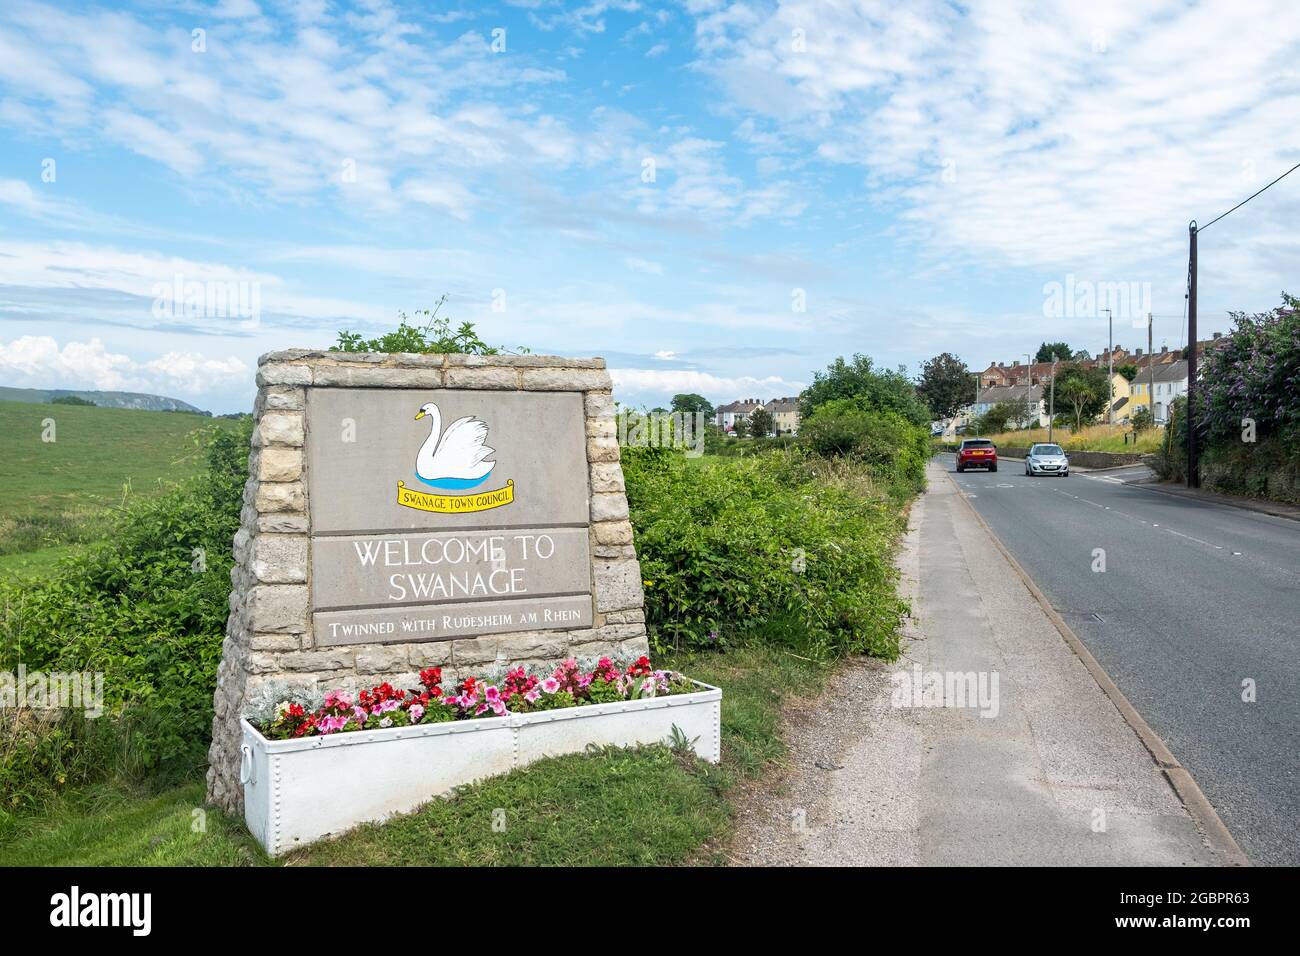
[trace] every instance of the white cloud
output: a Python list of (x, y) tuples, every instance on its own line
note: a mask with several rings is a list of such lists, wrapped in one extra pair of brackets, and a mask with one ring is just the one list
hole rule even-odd
[[(1172, 312), (1180, 306), (1187, 220), (1215, 216), (1300, 159), (1292, 132), (1300, 107), (1300, 21), (1290, 0), (1213, 0), (1205, 3), (1056, 0), (979, 0), (960, 7), (941, 0), (906, 5), (874, 0), (783, 0), (766, 12), (741, 4), (709, 9), (697, 20), (698, 67), (717, 78), (736, 105), (762, 119), (761, 128), (745, 127), (751, 138), (775, 128), (786, 141), (803, 139), (826, 161), (863, 167), (876, 200), (901, 211), (900, 236), (919, 240), (946, 263), (1089, 269), (1101, 277), (1124, 275), (1168, 281)], [(1300, 212), (1300, 191), (1294, 183), (1258, 199), (1247, 215), (1218, 225), (1220, 242), (1249, 245), (1255, 279), (1268, 284), (1280, 274), (1261, 264), (1281, 252), (1251, 238)], [(1300, 259), (1300, 238), (1292, 232), (1280, 254)], [(805, 50), (795, 44), (795, 30), (802, 31)]]
[(195, 396), (248, 380), (253, 372), (248, 365), (236, 357), (216, 358), (190, 352), (171, 352), (149, 361), (139, 362), (126, 355), (109, 352), (98, 337), (85, 342), (69, 341), (61, 348), (54, 338), (47, 336), (23, 336), (8, 343), (0, 342), (0, 375), (7, 384), (18, 387), (63, 388), (146, 392)]
[[(230, 266), (220, 262), (188, 259), (150, 251), (134, 251), (75, 242), (0, 242), (0, 290), (10, 287), (104, 293), (103, 305), (118, 312), (134, 309), (141, 323), (161, 318), (152, 309), (164, 286), (172, 289), (198, 283), (205, 287), (246, 288), (250, 301), (254, 288), (262, 313), (329, 319), (347, 317), (376, 321), (391, 319), (391, 312), (372, 303), (324, 297), (300, 292), (275, 274)], [(47, 307), (53, 316), (63, 308), (57, 299), (50, 299)], [(222, 332), (221, 322), (228, 316), (218, 314), (207, 317), (218, 321), (211, 331)], [(238, 320), (247, 316), (229, 316)]]
[(610, 368), (610, 374), (616, 390), (615, 395), (621, 401), (627, 401), (629, 396), (648, 399), (668, 398), (677, 393), (700, 393), (716, 404), (747, 397), (760, 397), (765, 399), (777, 396), (797, 394), (805, 387), (804, 383), (784, 379), (778, 376), (755, 377), (751, 376), (727, 377), (696, 370), (669, 370)]
[(628, 257), (624, 259), (624, 264), (632, 271), (651, 275), (662, 276), (664, 271), (661, 263), (637, 257)]

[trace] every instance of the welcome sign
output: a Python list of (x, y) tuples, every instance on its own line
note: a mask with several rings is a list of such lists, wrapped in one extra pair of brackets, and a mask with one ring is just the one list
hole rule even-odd
[(318, 645), (446, 640), (461, 636), (591, 625), (592, 617), (588, 538), (589, 513), (583, 402), (578, 394), (531, 395), (478, 390), (312, 389), (307, 401), (308, 499), (314, 503), (311, 533), (312, 603)]
[(208, 799), (231, 812), (242, 812), (240, 718), (252, 701), (269, 694), (283, 701), (289, 686), (317, 693), (323, 688), (412, 687), (424, 667), (441, 666), (445, 683), (515, 663), (544, 668), (571, 656), (591, 662), (601, 656), (633, 658), (648, 651), (640, 567), (636, 558), (621, 467), (611, 380), (602, 359), (525, 355), (360, 354), (291, 349), (264, 356), (259, 364), (250, 474), (234, 550), (231, 609), (216, 688)]

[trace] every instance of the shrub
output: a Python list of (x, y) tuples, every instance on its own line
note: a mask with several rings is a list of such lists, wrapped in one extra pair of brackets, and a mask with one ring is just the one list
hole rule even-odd
[(876, 492), (860, 464), (856, 475), (843, 473), (846, 468), (797, 450), (715, 460), (696, 468), (681, 456), (658, 449), (624, 449), (624, 467), (636, 543), (645, 585), (647, 623), (655, 649), (712, 648), (734, 640), (758, 638), (796, 648), (806, 655), (826, 659), (856, 652), (895, 657), (898, 647), (897, 627), (906, 608), (895, 595), (891, 545), (903, 525), (897, 503)]
[(842, 399), (827, 402), (818, 407), (810, 417), (801, 423), (800, 440), (818, 454), (827, 457), (848, 457), (865, 465), (872, 474), (896, 494), (906, 495), (923, 489), (925, 464), (931, 453), (928, 430), (915, 425), (897, 413), (870, 409), (861, 399)]
[(1234, 330), (1207, 347), (1199, 370), (1197, 392), (1197, 418), (1211, 444), (1240, 442), (1243, 418), (1255, 421), (1260, 440), (1275, 435), (1294, 445), (1300, 438), (1300, 299), (1283, 294), (1284, 304), (1270, 313), (1254, 315), (1233, 312)]
[[(31, 671), (103, 671), (106, 715), (88, 723), (101, 725), (78, 734), (59, 723), (75, 751), (79, 740), (96, 742), (95, 748), (64, 758), (79, 762), (76, 778), (147, 771), (152, 778), (164, 780), (190, 775), (204, 765), (211, 725), (212, 694), (228, 609), (232, 539), (238, 527), (252, 424), (247, 418), (239, 429), (209, 430), (198, 439), (207, 447), (207, 472), (158, 497), (134, 501), (112, 517), (108, 537), (63, 560), (49, 579), (0, 585), (5, 615), (0, 621), (0, 667), (13, 671), (20, 660)], [(19, 771), (31, 760), (0, 764), (0, 799), (12, 806), (34, 799), (35, 790)], [(70, 781), (65, 773), (46, 780), (53, 790)], [(28, 746), (11, 748), (13, 753), (32, 750), (31, 735), (41, 731), (26, 727)], [(103, 746), (105, 735), (118, 734), (116, 747)], [(78, 713), (68, 721), (85, 721)]]

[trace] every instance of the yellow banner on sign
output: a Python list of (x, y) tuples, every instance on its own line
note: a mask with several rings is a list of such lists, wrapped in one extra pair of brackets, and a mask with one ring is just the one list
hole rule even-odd
[(397, 495), (397, 505), (433, 513), (453, 514), (479, 512), (510, 504), (514, 501), (514, 481), (510, 478), (505, 486), (496, 490), (463, 495), (450, 495), (425, 492), (407, 488), (402, 480), (398, 482)]

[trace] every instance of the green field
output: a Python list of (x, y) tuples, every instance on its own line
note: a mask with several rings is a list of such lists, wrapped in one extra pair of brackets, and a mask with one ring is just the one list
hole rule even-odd
[(192, 437), (196, 430), (232, 426), (229, 421), (175, 413), (0, 401), (0, 571), (32, 572), (49, 566), (70, 545), (96, 535), (96, 518), (131, 495), (148, 495), (167, 484), (199, 472), (204, 462)]

